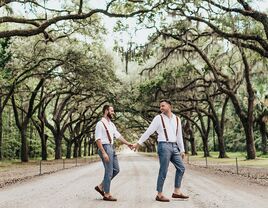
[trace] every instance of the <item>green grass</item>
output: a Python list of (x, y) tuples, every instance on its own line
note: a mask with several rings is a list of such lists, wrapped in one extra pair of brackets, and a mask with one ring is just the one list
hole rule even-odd
[(0, 161), (0, 172), (4, 172), (10, 169), (18, 168), (22, 168), (28, 166), (34, 166), (38, 165), (39, 161), (35, 160), (31, 160), (27, 163), (23, 163), (19, 160), (15, 159), (16, 160), (8, 160)]
[[(212, 156), (207, 158), (208, 162), (208, 164), (211, 163), (226, 165), (236, 165), (236, 158), (237, 158), (239, 166), (248, 166), (253, 167), (268, 168), (268, 158), (266, 157), (258, 157), (254, 160), (247, 160), (246, 157), (246, 153), (242, 152), (228, 152), (227, 155), (230, 158), (218, 158), (218, 152), (210, 152), (211, 155)], [(190, 156), (189, 160), (191, 164), (191, 161), (204, 161), (205, 164), (205, 159), (203, 155), (203, 152), (198, 152), (198, 155), (196, 156)]]
[[(30, 159), (29, 162), (25, 163), (22, 163), (21, 160), (17, 159), (7, 160), (1, 160), (0, 163), (0, 172), (8, 169), (14, 167), (12, 168), (16, 167), (16, 168), (28, 166), (33, 165), (39, 165), (41, 158), (39, 159)], [(83, 158), (78, 158), (78, 160), (82, 160), (86, 158), (88, 160), (90, 157), (90, 160), (94, 160), (99, 158), (99, 156), (97, 155), (91, 155), (93, 156), (81, 157)], [(51, 162), (55, 161), (56, 163), (56, 160), (53, 158), (48, 158), (47, 162)], [(75, 158), (71, 158), (72, 161), (75, 162)], [(58, 160), (57, 162), (59, 162), (62, 160)], [(63, 157), (62, 159), (67, 159)]]
[[(250, 167), (261, 168), (268, 168), (268, 158), (264, 157), (258, 157), (254, 160), (246, 160), (246, 153), (242, 152), (228, 152), (227, 154), (229, 158), (218, 158), (218, 152), (210, 152), (211, 156), (207, 158), (208, 164), (223, 165), (231, 165), (235, 166), (236, 164), (236, 159), (237, 157), (239, 167), (240, 166)], [(203, 156), (203, 152), (198, 152), (197, 156), (190, 156), (189, 160), (190, 164), (193, 163), (197, 162), (202, 164), (203, 165), (207, 164), (206, 163), (205, 159)], [(157, 154), (155, 153), (149, 153), (145, 152), (147, 153), (140, 153), (146, 156), (153, 157), (157, 156)], [(185, 161), (187, 161), (187, 157), (186, 155)]]
[[(258, 157), (254, 160), (246, 160), (246, 153), (244, 152), (228, 152), (227, 155), (230, 158), (218, 158), (218, 152), (210, 152), (211, 156), (211, 157), (206, 158), (208, 159), (208, 164), (210, 163), (221, 165), (236, 165), (236, 159), (237, 157), (239, 166), (248, 166), (253, 167), (268, 168), (268, 157), (266, 154), (265, 156), (258, 153), (257, 154)], [(8, 169), (9, 167), (19, 165), (33, 165), (39, 162), (41, 160), (31, 160), (27, 163), (21, 163), (19, 159), (18, 161), (17, 159), (15, 160), (8, 160), (0, 161), (0, 170)], [(192, 162), (201, 162), (205, 164), (205, 159), (203, 156), (203, 152), (199, 151), (197, 156), (192, 156), (190, 155), (189, 161)], [(158, 155), (155, 153), (141, 153), (144, 155), (154, 157)], [(92, 159), (99, 156), (95, 155), (94, 156), (90, 156)], [(48, 159), (53, 161), (53, 158)]]

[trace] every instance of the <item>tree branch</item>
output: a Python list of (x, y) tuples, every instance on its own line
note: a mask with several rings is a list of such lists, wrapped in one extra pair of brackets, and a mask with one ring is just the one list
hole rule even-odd
[[(97, 13), (103, 14), (109, 17), (114, 17), (118, 18), (120, 17), (125, 18), (132, 17), (139, 14), (143, 14), (153, 10), (163, 4), (164, 3), (158, 3), (151, 8), (152, 9), (147, 9), (135, 11), (131, 13), (126, 14), (120, 13), (111, 13), (108, 11), (111, 4), (114, 0), (108, 4), (106, 10), (100, 9), (94, 9), (87, 13), (83, 14), (71, 14), (59, 16), (49, 19), (40, 24), (39, 26), (35, 28), (23, 29), (18, 29), (5, 31), (1, 31), (0, 34), (0, 38), (6, 37), (21, 36), (27, 36), (25, 37), (36, 35), (44, 32), (46, 28), (58, 22), (66, 20), (79, 20), (86, 19)], [(18, 20), (18, 18), (14, 18), (10, 17), (10, 22), (14, 22), (19, 21), (19, 23), (29, 24), (28, 20), (26, 19), (22, 19)], [(0, 17), (0, 22), (4, 21), (4, 19)], [(30, 24), (34, 24), (36, 23), (32, 23)]]

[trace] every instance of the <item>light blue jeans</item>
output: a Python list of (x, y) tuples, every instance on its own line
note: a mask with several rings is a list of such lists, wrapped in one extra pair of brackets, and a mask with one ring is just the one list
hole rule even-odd
[(185, 167), (182, 160), (179, 150), (178, 145), (175, 143), (163, 142), (159, 142), (158, 145), (158, 154), (159, 158), (160, 166), (157, 183), (157, 190), (158, 192), (162, 192), (165, 179), (167, 174), (169, 164), (170, 160), (176, 168), (175, 183), (175, 188), (180, 188), (183, 175), (185, 171)]
[(103, 156), (100, 150), (98, 150), (98, 153), (102, 160), (105, 170), (103, 181), (102, 180), (103, 185), (103, 189), (105, 193), (109, 193), (110, 191), (110, 187), (111, 181), (119, 172), (120, 171), (118, 161), (117, 156), (113, 147), (111, 144), (103, 144), (103, 147), (109, 157), (109, 162), (105, 162), (103, 158)]

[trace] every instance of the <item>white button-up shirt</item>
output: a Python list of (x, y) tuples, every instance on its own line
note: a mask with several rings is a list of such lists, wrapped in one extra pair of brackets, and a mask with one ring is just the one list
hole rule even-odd
[[(176, 115), (172, 113), (172, 114), (171, 118), (162, 113), (163, 118), (168, 138), (168, 142), (173, 142), (177, 143), (181, 153), (185, 151), (183, 142), (182, 129), (181, 125), (181, 121), (178, 117), (178, 132), (176, 136), (177, 123), (176, 119)], [(158, 135), (158, 142), (164, 141), (167, 142), (163, 127), (160, 115), (156, 115), (146, 131), (145, 132), (140, 138), (138, 142), (140, 145), (146, 141), (149, 137), (152, 134), (156, 131)]]
[(105, 130), (104, 124), (105, 124), (108, 130), (111, 140), (111, 144), (115, 143), (114, 142), (114, 138), (116, 138), (116, 139), (121, 137), (121, 134), (118, 132), (116, 127), (112, 121), (108, 121), (107, 119), (103, 118), (96, 124), (95, 135), (95, 140), (96, 142), (99, 138), (101, 140), (102, 144), (110, 144), (109, 137), (108, 139), (106, 128)]

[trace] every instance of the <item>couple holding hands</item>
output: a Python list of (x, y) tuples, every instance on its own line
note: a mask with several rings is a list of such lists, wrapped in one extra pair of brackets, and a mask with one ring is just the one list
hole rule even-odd
[(119, 166), (117, 157), (113, 145), (113, 139), (115, 138), (119, 139), (122, 143), (127, 145), (131, 149), (137, 150), (149, 137), (152, 134), (156, 131), (158, 135), (157, 142), (158, 140), (158, 146), (157, 151), (159, 158), (160, 166), (157, 183), (157, 191), (156, 200), (162, 202), (167, 202), (171, 201), (163, 195), (163, 186), (167, 173), (170, 160), (176, 168), (174, 191), (171, 198), (178, 198), (185, 199), (189, 198), (188, 196), (183, 194), (180, 189), (182, 179), (185, 169), (182, 159), (185, 157), (181, 123), (180, 119), (171, 111), (172, 107), (171, 102), (165, 99), (159, 101), (161, 114), (154, 117), (154, 118), (148, 128), (138, 141), (136, 144), (132, 144), (125, 140), (118, 131), (116, 127), (111, 120), (114, 114), (114, 110), (112, 106), (106, 105), (103, 108), (103, 118), (97, 123), (95, 131), (95, 138), (98, 148), (98, 153), (102, 160), (105, 170), (103, 181), (99, 185), (95, 187), (95, 190), (103, 196), (103, 200), (110, 201), (117, 201), (117, 199), (112, 196), (110, 192), (110, 187), (111, 181), (119, 172)]

